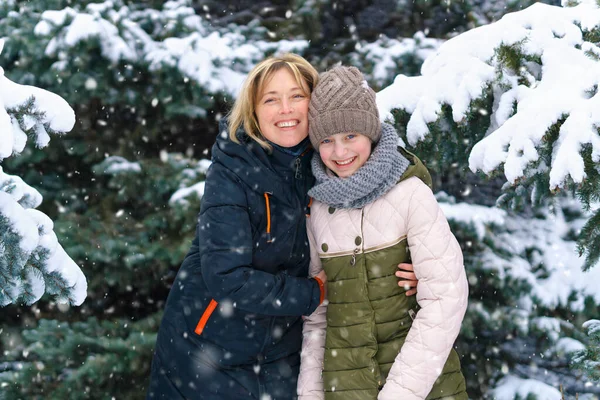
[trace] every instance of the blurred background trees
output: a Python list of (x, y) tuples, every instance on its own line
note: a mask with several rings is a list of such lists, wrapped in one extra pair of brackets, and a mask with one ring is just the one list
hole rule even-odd
[[(41, 87), (65, 98), (78, 117), (73, 130), (41, 151), (29, 143), (19, 157), (7, 159), (2, 165), (4, 172), (19, 175), (45, 197), (40, 209), (54, 221), (55, 231), (64, 249), (83, 270), (88, 280), (88, 297), (81, 307), (69, 307), (45, 297), (33, 306), (13, 305), (2, 308), (0, 315), (0, 399), (51, 399), (144, 398), (152, 351), (161, 312), (173, 279), (193, 237), (210, 150), (218, 131), (218, 121), (228, 110), (245, 75), (256, 62), (277, 51), (295, 51), (305, 56), (321, 71), (339, 62), (360, 68), (377, 91), (391, 84), (397, 74), (419, 75), (422, 62), (446, 40), (472, 28), (494, 22), (507, 13), (528, 7), (533, 1), (280, 0), (262, 1), (106, 1), (32, 0), (27, 2), (5, 1), (0, 6), (0, 36), (6, 40), (0, 61), (7, 77), (18, 83)], [(471, 291), (470, 306), (458, 344), (471, 398), (494, 398), (500, 388), (534, 380), (548, 390), (564, 386), (567, 396), (597, 396), (600, 390), (585, 374), (569, 366), (572, 351), (582, 351), (594, 336), (587, 336), (582, 323), (600, 315), (600, 298), (568, 286), (556, 296), (540, 297), (559, 276), (548, 262), (568, 254), (562, 262), (578, 270), (582, 264), (575, 254), (575, 240), (589, 215), (569, 192), (541, 203), (499, 209), (494, 206), (502, 193), (503, 179), (469, 172), (466, 149), (430, 140), (411, 147), (432, 170), (438, 197), (464, 250)], [(490, 118), (475, 112), (468, 128), (456, 134), (481, 138)], [(394, 116), (404, 141), (409, 115), (396, 109)], [(525, 200), (530, 196), (524, 191), (515, 198)]]

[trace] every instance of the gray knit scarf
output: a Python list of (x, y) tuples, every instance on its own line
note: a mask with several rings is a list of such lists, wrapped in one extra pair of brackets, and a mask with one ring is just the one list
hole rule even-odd
[(397, 149), (398, 136), (394, 128), (389, 124), (381, 123), (382, 135), (365, 164), (358, 169), (354, 174), (346, 178), (340, 178), (331, 173), (321, 160), (318, 151), (315, 151), (312, 161), (312, 170), (316, 180), (316, 184), (308, 193), (312, 198), (336, 208), (361, 208), (387, 193), (398, 181), (408, 167), (410, 163)]

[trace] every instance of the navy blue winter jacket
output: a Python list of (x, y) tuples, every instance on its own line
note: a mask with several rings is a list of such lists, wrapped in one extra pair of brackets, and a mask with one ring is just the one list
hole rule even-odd
[[(275, 149), (271, 155), (244, 134), (240, 133), (241, 145), (231, 141), (222, 128), (221, 133), (212, 150), (212, 164), (208, 170), (195, 239), (182, 265), (169, 295), (157, 341), (156, 356), (160, 358), (190, 357), (195, 348), (208, 344), (219, 351), (214, 358), (217, 368), (272, 361), (300, 351), (302, 336), (302, 316), (311, 314), (319, 304), (321, 293), (318, 283), (313, 279), (307, 279), (309, 260), (309, 246), (306, 234), (306, 219), (309, 203), (307, 192), (314, 182), (310, 169), (311, 149), (297, 157)], [(177, 350), (183, 348), (187, 354), (176, 354)], [(186, 341), (175, 346), (171, 340)]]

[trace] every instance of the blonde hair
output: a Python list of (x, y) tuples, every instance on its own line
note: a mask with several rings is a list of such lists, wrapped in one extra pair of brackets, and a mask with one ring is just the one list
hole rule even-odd
[(235, 142), (240, 143), (235, 134), (242, 125), (247, 135), (258, 143), (263, 148), (270, 151), (271, 147), (260, 131), (255, 109), (258, 98), (265, 85), (277, 71), (286, 68), (294, 77), (298, 85), (304, 91), (309, 90), (305, 95), (310, 96), (318, 80), (318, 72), (305, 58), (293, 53), (287, 53), (282, 55), (270, 57), (260, 62), (250, 71), (234, 104), (228, 118), (228, 127), (230, 139)]

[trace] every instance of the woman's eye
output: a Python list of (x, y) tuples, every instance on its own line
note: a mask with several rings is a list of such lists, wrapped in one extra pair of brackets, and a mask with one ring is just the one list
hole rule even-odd
[(293, 97), (297, 99), (302, 99), (306, 97), (302, 94), (297, 94), (293, 96)]
[(272, 98), (266, 98), (264, 102), (265, 104), (270, 103), (276, 100)]

